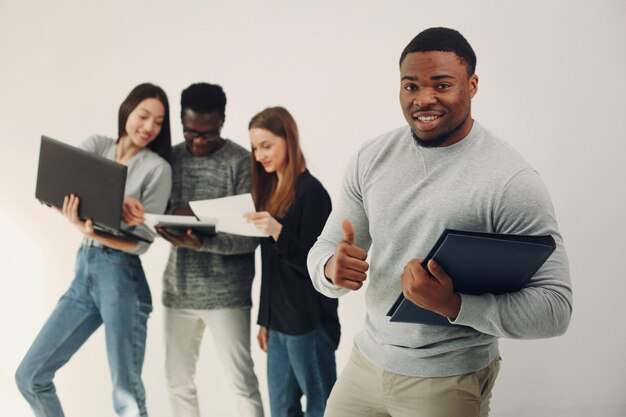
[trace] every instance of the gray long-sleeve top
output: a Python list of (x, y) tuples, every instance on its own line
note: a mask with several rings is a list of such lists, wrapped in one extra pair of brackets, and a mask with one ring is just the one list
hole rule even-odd
[[(140, 201), (147, 213), (161, 213), (165, 211), (171, 188), (171, 168), (167, 161), (147, 148), (143, 148), (135, 156), (125, 163), (127, 167), (127, 174), (124, 195), (132, 197)], [(97, 135), (91, 135), (81, 143), (80, 148), (115, 161), (116, 140), (108, 137)], [(149, 240), (153, 240), (156, 235), (151, 229), (144, 224), (134, 227), (133, 232)], [(133, 249), (125, 251), (138, 256), (144, 253), (150, 248), (150, 243), (142, 241), (137, 241), (137, 245)], [(94, 245), (101, 245), (95, 241)]]
[[(163, 289), (162, 300), (164, 305), (171, 308), (200, 309), (251, 307), (251, 287), (255, 272), (254, 261), (254, 252), (259, 239), (223, 233), (218, 233), (213, 236), (203, 236), (203, 245), (200, 251), (171, 247), (170, 254), (163, 278)], [(169, 204), (170, 208), (188, 208), (190, 201), (210, 199), (242, 194), (250, 192), (250, 155), (248, 151), (230, 140), (226, 140), (225, 144), (219, 149), (204, 157), (194, 157), (187, 150), (184, 143), (176, 145), (172, 151), (172, 191)]]
[[(371, 362), (387, 370), (404, 375), (432, 377), (470, 373), (486, 366), (498, 356), (497, 337), (524, 338), (541, 338), (562, 334), (568, 326), (572, 309), (572, 297), (567, 258), (549, 195), (539, 176), (514, 149), (474, 122), (471, 132), (465, 139), (449, 147), (425, 148), (416, 144), (408, 127), (399, 128), (364, 144), (348, 165), (341, 193), (321, 235), (308, 255), (308, 266), (315, 288), (329, 297), (339, 297), (349, 291), (335, 286), (324, 277), (324, 266), (343, 237), (340, 223), (345, 217), (354, 225), (356, 244), (369, 252), (365, 326), (355, 339), (356, 346)], [(522, 234), (552, 234), (557, 244), (556, 250), (526, 286), (518, 292), (499, 295), (486, 294), (477, 296), (462, 294), (461, 309), (453, 327), (390, 322), (386, 314), (401, 291), (401, 273), (409, 260), (426, 256), (444, 228), (475, 231)]]

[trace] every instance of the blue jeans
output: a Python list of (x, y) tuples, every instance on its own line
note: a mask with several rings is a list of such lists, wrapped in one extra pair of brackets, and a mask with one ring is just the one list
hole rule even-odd
[[(322, 326), (310, 332), (302, 335), (289, 335), (273, 330), (269, 330), (267, 354), (267, 371), (270, 405), (272, 417), (294, 417), (298, 416), (315, 417), (323, 417), (326, 403), (336, 379), (335, 350), (335, 344)], [(303, 413), (300, 401), (303, 394), (306, 398), (306, 413)]]
[(121, 417), (147, 416), (144, 389), (141, 379), (141, 372), (144, 358), (147, 322), (152, 306), (150, 291), (138, 256), (133, 255), (103, 247), (81, 247), (78, 253), (75, 269), (75, 276), (68, 291), (63, 295), (23, 359), (16, 372), (17, 386), (31, 406), (37, 417), (59, 417), (64, 416), (53, 382), (55, 372), (63, 366), (101, 324), (105, 325), (105, 339), (113, 390), (113, 402), (116, 413)]

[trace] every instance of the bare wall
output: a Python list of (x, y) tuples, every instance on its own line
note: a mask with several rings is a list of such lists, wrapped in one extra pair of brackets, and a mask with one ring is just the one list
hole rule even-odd
[[(68, 1), (0, 1), (0, 140), (4, 149), (0, 154), (0, 225), (5, 234), (0, 252), (3, 286), (0, 321), (3, 334), (0, 361), (0, 415), (16, 417), (32, 415), (14, 385), (13, 372), (34, 336), (71, 280), (74, 256), (80, 237), (59, 215), (38, 204), (33, 195), (40, 134), (44, 133), (76, 145), (91, 133), (115, 135), (118, 105), (134, 85), (147, 80), (161, 85), (170, 96), (174, 142), (182, 141), (178, 118), (180, 90), (195, 81), (221, 83), (229, 97), (224, 135), (248, 147), (247, 122), (254, 113), (270, 105), (283, 105), (293, 113), (299, 123), (304, 151), (312, 171), (336, 198), (345, 162), (362, 142), (404, 123), (398, 101), (399, 82), (397, 62), (401, 50), (416, 33), (429, 26), (450, 26), (462, 31), (478, 54), (479, 91), (473, 102), (473, 116), (516, 148), (537, 168), (551, 193), (570, 260), (575, 298), (574, 316), (568, 334), (555, 339), (528, 341), (502, 340), (503, 367), (494, 392), (493, 415), (511, 417), (540, 416), (625, 417), (626, 352), (623, 251), (626, 228), (624, 102), (626, 91), (626, 5), (623, 1), (571, 2), (565, 0), (516, 2), (470, 1), (419, 2), (414, 0), (267, 1), (181, 1), (88, 2)], [(103, 337), (101, 329), (56, 376), (57, 388), (68, 415), (113, 416)], [(167, 245), (158, 241), (142, 259), (153, 293), (155, 309), (149, 324), (149, 337), (144, 375), (151, 417), (169, 416), (163, 369), (161, 275), (167, 256)], [(225, 384), (211, 337), (207, 333), (197, 376), (204, 415), (236, 415), (234, 400)], [(340, 300), (340, 316), (344, 333), (337, 355), (339, 370), (344, 366), (355, 334), (363, 324), (364, 294), (353, 293)], [(252, 338), (254, 357), (266, 404), (265, 357)], [(258, 300), (258, 276), (252, 291)]]

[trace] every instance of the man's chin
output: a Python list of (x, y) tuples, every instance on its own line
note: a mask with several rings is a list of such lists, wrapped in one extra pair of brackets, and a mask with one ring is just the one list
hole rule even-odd
[(431, 137), (425, 137), (425, 135), (420, 136), (416, 134), (414, 129), (411, 129), (412, 134), (413, 138), (417, 144), (423, 147), (430, 148), (439, 147), (449, 138), (450, 134), (434, 135)]
[(189, 150), (189, 151), (193, 156), (198, 157), (202, 157), (208, 155), (209, 151), (209, 147), (192, 147), (187, 149)]

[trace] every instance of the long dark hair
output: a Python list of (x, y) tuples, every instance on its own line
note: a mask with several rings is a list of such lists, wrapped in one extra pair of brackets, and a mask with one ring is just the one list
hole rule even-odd
[(306, 168), (306, 163), (299, 144), (299, 137), (296, 122), (290, 113), (284, 107), (270, 107), (257, 114), (250, 120), (248, 129), (257, 128), (266, 130), (286, 140), (286, 168), (279, 188), (277, 173), (267, 173), (261, 164), (255, 160), (254, 155), (252, 155), (251, 175), (252, 179), (252, 195), (258, 210), (264, 210), (277, 217), (284, 217), (295, 197), (295, 189), (297, 178)]
[(165, 112), (163, 121), (160, 132), (154, 140), (149, 143), (148, 148), (169, 162), (171, 153), (171, 138), (169, 108), (169, 103), (166, 94), (160, 87), (150, 83), (143, 83), (134, 88), (120, 105), (118, 116), (118, 140), (127, 133), (125, 127), (128, 118), (131, 112), (144, 100), (150, 98), (154, 98), (159, 100), (163, 104)]

